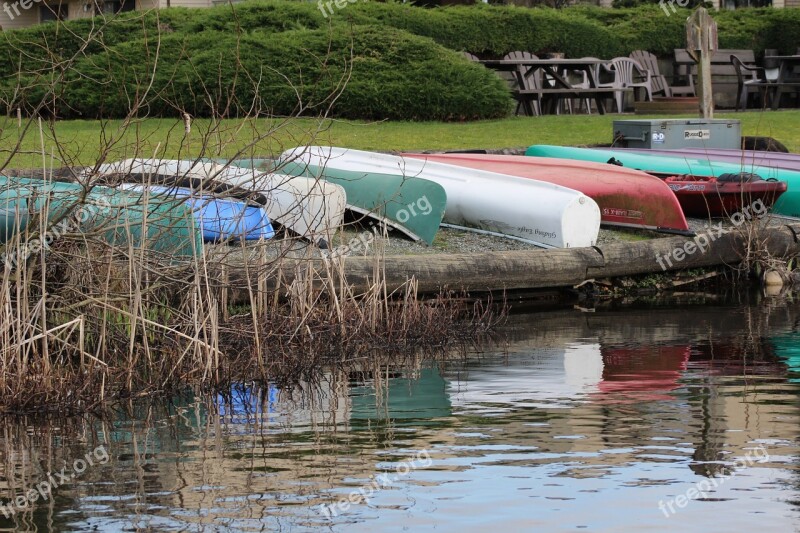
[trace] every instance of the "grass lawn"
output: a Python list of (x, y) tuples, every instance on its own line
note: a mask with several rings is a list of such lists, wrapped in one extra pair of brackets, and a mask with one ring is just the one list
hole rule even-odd
[[(0, 168), (41, 168), (44, 160), (48, 166), (87, 165), (95, 163), (104, 151), (108, 160), (130, 157), (194, 158), (201, 154), (208, 157), (233, 156), (241, 151), (243, 157), (276, 155), (287, 148), (310, 142), (370, 150), (386, 151), (518, 147), (534, 144), (582, 145), (611, 142), (613, 120), (623, 118), (648, 118), (634, 115), (563, 115), (536, 117), (517, 117), (500, 120), (460, 123), (420, 122), (385, 122), (373, 123), (300, 119), (281, 121), (271, 119), (249, 120), (225, 120), (214, 125), (208, 120), (195, 120), (190, 134), (185, 136), (183, 122), (173, 119), (145, 119), (123, 127), (123, 121), (63, 121), (43, 125), (43, 132), (34, 121), (25, 133), (19, 151), (5, 164), (22, 134), (14, 119), (0, 119)], [(771, 136), (782, 142), (793, 152), (800, 152), (800, 110), (717, 114), (716, 118), (736, 118), (742, 121), (744, 135)]]

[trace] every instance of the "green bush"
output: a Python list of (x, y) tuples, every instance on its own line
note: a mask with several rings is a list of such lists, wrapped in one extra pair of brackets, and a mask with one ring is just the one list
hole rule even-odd
[[(657, 3), (628, 9), (610, 9), (580, 6), (566, 10), (604, 25), (622, 40), (625, 54), (636, 49), (645, 49), (664, 57), (672, 57), (674, 49), (685, 46), (685, 21), (693, 10), (678, 8), (668, 17)], [(734, 10), (712, 11), (712, 15), (717, 23), (719, 47), (733, 49), (753, 49), (757, 55), (763, 55), (764, 49), (777, 49), (782, 53), (794, 53), (800, 44), (800, 11), (796, 9), (746, 8)]]
[[(18, 105), (31, 111), (44, 99), (58, 116), (124, 116), (138, 101), (142, 114), (173, 115), (184, 112), (200, 115), (240, 115), (255, 101), (262, 112), (289, 114), (300, 111), (310, 114), (324, 111), (349, 66), (353, 68), (346, 88), (331, 107), (334, 115), (355, 118), (438, 119), (455, 120), (503, 116), (510, 106), (510, 95), (496, 75), (463, 59), (456, 51), (469, 51), (483, 57), (500, 57), (516, 49), (535, 53), (562, 52), (568, 57), (594, 56), (607, 59), (642, 48), (668, 58), (685, 43), (685, 21), (691, 11), (683, 8), (668, 16), (655, 2), (621, 10), (579, 5), (561, 10), (488, 5), (456, 6), (427, 9), (399, 3), (355, 2), (325, 17), (313, 1), (255, 0), (207, 9), (172, 9), (127, 13), (109, 18), (81, 19), (0, 33), (0, 97), (7, 108)], [(716, 12), (720, 48), (752, 48), (760, 55), (766, 47), (793, 54), (800, 41), (800, 10), (766, 8)], [(154, 52), (158, 37), (162, 40), (158, 63)], [(155, 71), (152, 86), (144, 93), (143, 89)]]
[[(481, 4), (474, 6), (455, 6), (429, 10), (420, 14), (419, 9), (405, 6), (403, 10), (393, 9), (386, 23), (409, 31), (416, 34), (428, 36), (447, 47), (485, 55), (500, 56), (512, 51), (523, 50), (539, 54), (553, 52), (562, 52), (571, 57), (593, 56), (612, 57), (621, 51), (621, 42), (610, 32), (599, 24), (581, 17), (573, 16), (568, 10), (562, 11), (545, 8), (527, 8), (511, 6), (490, 6)], [(379, 15), (380, 10), (390, 11), (386, 5), (367, 3), (356, 6), (356, 10), (374, 13), (379, 20), (384, 21)], [(417, 14), (414, 16), (398, 17), (403, 11)]]
[[(334, 116), (368, 119), (461, 120), (503, 117), (510, 113), (512, 103), (508, 90), (496, 75), (427, 39), (398, 30), (372, 26), (354, 26), (351, 31), (339, 26), (333, 30), (299, 30), (270, 34), (255, 33), (238, 38), (230, 33), (206, 31), (194, 34), (176, 34), (162, 39), (159, 58), (154, 53), (153, 41), (140, 40), (112, 47), (106, 52), (79, 61), (65, 83), (57, 109), (59, 116), (92, 118), (125, 116), (135, 105), (141, 115), (176, 116), (185, 111), (195, 116), (236, 116), (258, 111), (263, 114), (288, 115), (297, 113), (320, 114), (330, 106)], [(338, 99), (331, 99), (348, 79)]]
[(242, 3), (222, 5), (208, 9), (201, 10), (202, 15), (194, 18), (188, 26), (188, 32), (195, 33), (209, 30), (235, 32), (239, 31), (250, 32), (255, 30), (276, 33), (286, 31), (302, 29), (318, 29), (326, 27), (337, 19), (325, 19), (315, 3), (304, 1), (251, 1)]
[(103, 51), (106, 47), (160, 33), (166, 35), (171, 33), (184, 31), (193, 20), (202, 15), (202, 10), (183, 8), (173, 8), (158, 11), (140, 12), (128, 12), (105, 19), (101, 17), (71, 20), (64, 23), (50, 22), (18, 30), (0, 32), (0, 72), (4, 75), (21, 71), (51, 70), (54, 63), (61, 63), (75, 56), (86, 56)]

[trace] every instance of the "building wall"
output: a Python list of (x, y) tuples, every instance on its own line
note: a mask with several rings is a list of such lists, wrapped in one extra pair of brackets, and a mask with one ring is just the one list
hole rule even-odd
[[(4, 30), (21, 28), (39, 23), (39, 4), (34, 4), (30, 9), (25, 10), (14, 0), (11, 1), (5, 0), (2, 5), (8, 5), (9, 9), (7, 12), (0, 4), (0, 27)], [(16, 3), (19, 10), (19, 15), (18, 17), (13, 7)]]
[[(171, 0), (170, 5), (173, 7), (179, 7), (200, 8), (211, 7), (212, 3), (211, 0)], [(162, 0), (163, 4), (166, 0)]]
[[(8, 30), (22, 28), (40, 23), (40, 14), (41, 1), (31, 0), (0, 0), (0, 30)], [(69, 20), (91, 17), (94, 9), (87, 9), (83, 7), (90, 4), (92, 0), (63, 0), (68, 6), (68, 12), (67, 16)], [(169, 5), (175, 7), (205, 8), (213, 5), (212, 0), (169, 0)], [(147, 10), (157, 8), (166, 8), (168, 0), (136, 0), (136, 10)], [(24, 10), (20, 1), (30, 2), (30, 7)], [(8, 5), (8, 10), (3, 9), (3, 4)]]
[[(39, 13), (40, 1), (33, 0), (0, 0), (0, 30), (7, 30), (27, 27), (39, 23)], [(146, 10), (155, 8), (178, 7), (201, 8), (209, 7), (222, 2), (227, 3), (227, 0), (136, 0), (136, 10)], [(92, 0), (64, 0), (69, 2), (68, 19), (86, 18), (92, 15), (92, 10), (85, 10), (84, 5)], [(773, 7), (777, 8), (790, 7), (800, 8), (800, 0), (773, 0)], [(611, 7), (612, 0), (594, 0), (600, 7)], [(33, 5), (28, 9), (22, 9), (20, 1), (29, 2)], [(718, 9), (720, 5), (720, 0), (710, 0), (714, 7)], [(2, 5), (9, 5), (9, 11), (2, 9)], [(19, 16), (13, 8), (15, 4), (19, 10)]]
[[(74, 0), (69, 2), (68, 20), (78, 19), (91, 17), (93, 15), (93, 11), (90, 5), (90, 0)], [(90, 6), (87, 10), (85, 6)]]

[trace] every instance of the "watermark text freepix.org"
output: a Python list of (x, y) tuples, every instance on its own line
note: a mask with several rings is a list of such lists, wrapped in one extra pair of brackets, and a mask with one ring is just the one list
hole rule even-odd
[(36, 489), (33, 488), (0, 506), (0, 512), (6, 519), (10, 518), (18, 512), (27, 510), (31, 504), (41, 499), (46, 501), (52, 495), (52, 491), (60, 486), (71, 483), (81, 475), (90, 467), (99, 464), (106, 464), (109, 460), (109, 456), (104, 446), (100, 445), (72, 463), (70, 471), (67, 464), (57, 472), (48, 472), (47, 479), (36, 484)]
[(10, 18), (8, 19), (13, 21), (16, 16), (21, 16), (20, 7), (23, 10), (29, 10), (35, 5), (41, 2), (43, 0), (17, 0), (9, 4), (8, 2), (3, 2), (3, 10), (7, 15)]
[(371, 481), (358, 489), (351, 491), (348, 497), (340, 499), (336, 504), (325, 505), (325, 504), (318, 506), (319, 512), (328, 518), (338, 516), (338, 513), (347, 511), (352, 505), (360, 503), (368, 503), (370, 499), (378, 489), (388, 487), (392, 485), (402, 477), (419, 468), (426, 468), (432, 464), (432, 459), (429, 454), (428, 450), (423, 450), (416, 453), (412, 460), (400, 462), (395, 469), (395, 474), (384, 473), (377, 476), (370, 476)]
[[(715, 225), (710, 227), (710, 231), (698, 234), (691, 240), (685, 242), (683, 246), (677, 247), (665, 254), (656, 256), (656, 261), (663, 271), (673, 267), (673, 261), (679, 263), (699, 251), (704, 253), (712, 242), (731, 231), (731, 227), (724, 227), (722, 220)], [(745, 222), (754, 218), (759, 218), (767, 213), (767, 206), (759, 199), (749, 206), (744, 207), (741, 211), (734, 214), (729, 218), (734, 228), (737, 228)]]
[[(369, 246), (374, 240), (378, 230), (375, 226), (371, 226), (371, 228), (364, 231), (344, 245), (339, 246), (330, 250), (321, 250), (322, 258), (333, 258), (347, 256), (353, 253), (359, 253), (363, 249), (368, 250)], [(411, 218), (421, 215), (426, 216), (432, 214), (433, 208), (427, 196), (423, 196), (413, 201), (397, 211), (394, 216), (401, 223), (407, 223)]]
[(328, 16), (334, 14), (334, 5), (338, 9), (342, 9), (353, 3), (355, 3), (359, 0), (318, 0), (318, 8), (326, 19)]
[(97, 198), (95, 202), (85, 204), (76, 212), (74, 216), (65, 218), (46, 232), (43, 238), (35, 238), (23, 243), (17, 248), (0, 255), (0, 263), (4, 263), (11, 269), (15, 268), (19, 263), (23, 263), (32, 255), (38, 253), (43, 249), (48, 249), (53, 241), (58, 239), (68, 232), (76, 231), (79, 226), (98, 214), (104, 215), (109, 213), (111, 205), (106, 198)]
[(690, 501), (700, 498), (707, 498), (707, 492), (724, 484), (726, 480), (736, 475), (736, 471), (751, 467), (756, 460), (760, 463), (767, 463), (770, 459), (769, 454), (763, 446), (760, 446), (747, 452), (743, 458), (739, 459), (734, 462), (734, 469), (731, 473), (703, 479), (695, 484), (684, 493), (677, 496), (667, 501), (659, 500), (658, 506), (666, 518), (669, 518), (677, 512), (676, 508), (681, 509), (685, 508)]
[(680, 7), (687, 7), (689, 4), (689, 0), (659, 0), (659, 5), (666, 15), (669, 16), (674, 13), (678, 13), (675, 4), (676, 4)]

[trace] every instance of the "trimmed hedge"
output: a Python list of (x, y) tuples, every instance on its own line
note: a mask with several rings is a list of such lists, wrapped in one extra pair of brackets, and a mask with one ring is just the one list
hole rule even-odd
[[(428, 37), (451, 49), (471, 52), (486, 57), (500, 57), (511, 51), (524, 50), (536, 53), (563, 52), (569, 57), (593, 56), (603, 58), (625, 55), (636, 49), (647, 49), (659, 55), (672, 55), (673, 49), (683, 46), (685, 41), (685, 21), (692, 10), (675, 7), (677, 12), (667, 16), (658, 4), (622, 9), (611, 9), (592, 6), (575, 6), (559, 10), (543, 7), (533, 8), (479, 4), (472, 6), (450, 6), (428, 9), (405, 4), (374, 2), (350, 3), (327, 18), (323, 17), (315, 2), (303, 2), (255, 0), (236, 5), (235, 15), (228, 5), (204, 11), (205, 15), (194, 22), (193, 31), (209, 29), (250, 32), (276, 32), (299, 28), (317, 29), (339, 24), (384, 25)], [(718, 24), (720, 46), (726, 48), (752, 48), (759, 52), (766, 48), (777, 48), (783, 53), (794, 53), (800, 42), (800, 9), (749, 8), (732, 11), (725, 10), (712, 13)]]
[[(607, 26), (623, 41), (626, 54), (635, 49), (646, 49), (660, 56), (671, 57), (674, 49), (685, 46), (685, 20), (693, 12), (689, 9), (677, 8), (677, 12), (669, 16), (656, 4), (627, 9), (607, 9), (587, 6), (570, 8), (575, 14)], [(719, 48), (742, 49), (753, 49), (757, 55), (763, 55), (764, 49), (778, 49), (780, 53), (793, 54), (800, 45), (800, 9), (746, 8), (711, 12), (718, 26)]]
[[(461, 120), (505, 116), (511, 106), (510, 94), (496, 75), (463, 59), (456, 51), (468, 51), (484, 57), (499, 57), (518, 49), (536, 53), (563, 52), (569, 57), (593, 56), (607, 59), (642, 48), (667, 57), (685, 43), (684, 23), (691, 10), (681, 9), (668, 17), (657, 3), (622, 10), (580, 6), (560, 10), (488, 5), (456, 6), (427, 9), (399, 3), (356, 2), (323, 17), (315, 2), (281, 0), (258, 0), (208, 9), (173, 8), (144, 13), (135, 11), (110, 18), (82, 19), (0, 33), (0, 95), (6, 107), (35, 108), (60, 76), (66, 76), (48, 107), (61, 117), (124, 116), (134, 103), (143, 99), (142, 113), (166, 116), (186, 112), (196, 115), (243, 113), (255, 100), (262, 111), (285, 115), (296, 112), (315, 113), (325, 109), (349, 64), (353, 70), (347, 86), (331, 108), (335, 117)], [(721, 48), (752, 48), (760, 55), (766, 47), (793, 54), (800, 41), (800, 10), (766, 8), (716, 12)], [(154, 82), (145, 95), (142, 91), (153, 71), (155, 46), (159, 36), (162, 42)], [(75, 65), (64, 62), (76, 57)], [(295, 88), (300, 91), (301, 108)]]
[(298, 28), (320, 29), (332, 25), (380, 25), (404, 30), (417, 35), (429, 37), (447, 48), (489, 56), (501, 56), (514, 50), (526, 50), (536, 53), (563, 52), (572, 57), (595, 55), (602, 57), (612, 57), (623, 52), (623, 43), (601, 24), (583, 17), (575, 17), (570, 10), (535, 9), (512, 6), (491, 6), (483, 4), (472, 6), (451, 6), (431, 9), (416, 7), (409, 4), (370, 2), (350, 4), (325, 18), (315, 2), (253, 1), (236, 5), (235, 14), (227, 5), (205, 10), (206, 17), (195, 21), (193, 31), (214, 30), (253, 32), (275, 32)]
[[(256, 33), (238, 38), (230, 33), (207, 31), (194, 34), (176, 34), (162, 38), (157, 64), (152, 41), (140, 40), (111, 47), (108, 51), (79, 61), (68, 75), (57, 108), (58, 116), (91, 118), (125, 116), (136, 103), (141, 109), (140, 115), (177, 116), (184, 112), (197, 116), (238, 116), (258, 109), (262, 113), (288, 115), (298, 113), (319, 114), (331, 105), (334, 116), (369, 119), (466, 120), (503, 117), (511, 113), (512, 101), (504, 82), (488, 70), (426, 39), (398, 30), (372, 26), (356, 26), (351, 30), (297, 30), (271, 34)], [(349, 77), (347, 84), (335, 103), (331, 98)]]
[(164, 35), (186, 31), (195, 19), (204, 16), (203, 10), (183, 8), (172, 8), (158, 11), (140, 12), (128, 12), (106, 19), (100, 17), (74, 20), (58, 24), (50, 22), (18, 30), (0, 32), (0, 72), (4, 76), (10, 73), (16, 73), (22, 64), (22, 71), (51, 70), (54, 63), (61, 63), (77, 55), (86, 56), (98, 53), (110, 46), (160, 33)]

